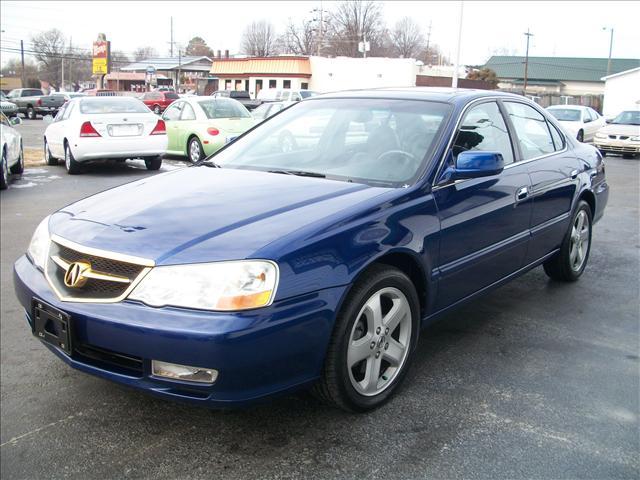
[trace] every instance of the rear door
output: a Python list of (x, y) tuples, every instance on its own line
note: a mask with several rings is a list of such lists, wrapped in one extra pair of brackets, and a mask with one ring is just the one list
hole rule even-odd
[(468, 150), (495, 152), (501, 153), (505, 162), (504, 171), (500, 174), (482, 178), (461, 180), (435, 185), (433, 190), (441, 225), (437, 309), (444, 308), (502, 279), (523, 266), (529, 237), (529, 224), (531, 212), (531, 203), (528, 197), (530, 182), (527, 166), (515, 161), (514, 147), (505, 118), (505, 114), (496, 100), (480, 102), (471, 107), (464, 116), (447, 155), (447, 163), (452, 166), (458, 154)]
[(530, 196), (533, 201), (531, 224), (531, 240), (525, 263), (531, 263), (559, 247), (567, 230), (573, 201), (578, 184), (577, 177), (581, 168), (580, 163), (568, 146), (563, 134), (538, 110), (527, 104), (515, 101), (505, 101), (504, 105), (514, 129), (520, 154), (528, 169), (532, 184)]

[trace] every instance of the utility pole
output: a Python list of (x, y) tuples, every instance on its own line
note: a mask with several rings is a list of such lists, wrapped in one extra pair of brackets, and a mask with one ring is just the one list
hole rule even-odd
[(171, 15), (170, 20), (170, 57), (173, 57), (173, 47), (174, 43), (173, 36), (173, 18)]
[(180, 85), (181, 64), (181, 50), (182, 49), (178, 48), (178, 53), (179, 61), (177, 75), (176, 89), (176, 93), (179, 93)]
[(62, 53), (61, 60), (61, 83), (58, 91), (64, 91), (64, 53)]
[(320, 56), (322, 46), (323, 42), (324, 34), (323, 32), (324, 26), (323, 9), (322, 0), (320, 2), (320, 21), (319, 25), (320, 39), (317, 48), (317, 55)]
[(25, 70), (24, 53), (24, 49), (23, 40), (20, 41), (21, 57), (21, 83), (22, 83), (21, 87), (24, 88), (25, 86)]
[(427, 63), (430, 64), (430, 60), (431, 58), (429, 50), (430, 44), (430, 40), (432, 28), (432, 21), (430, 21), (428, 30), (427, 35), (426, 47)]
[(529, 49), (530, 39), (533, 35), (528, 29), (526, 33), (523, 34), (526, 36), (526, 52), (525, 59), (524, 78), (523, 91), (523, 95), (526, 96), (526, 92), (528, 79), (528, 67)]
[(453, 75), (452, 76), (452, 88), (457, 88), (458, 82), (458, 74), (460, 57), (461, 45), (462, 34), (463, 18), (463, 9), (464, 3), (462, 0), (460, 3), (459, 23), (458, 36), (458, 40), (456, 50), (456, 57)]
[(611, 27), (608, 28), (606, 27), (601, 28), (604, 30), (610, 29), (610, 42), (608, 59), (607, 68), (607, 76), (609, 76), (611, 72), (611, 67), (612, 49), (613, 41), (614, 29)]
[(71, 85), (72, 90), (74, 89), (72, 79), (72, 61), (73, 57), (72, 44), (72, 37), (70, 37), (69, 50), (69, 52), (71, 55), (68, 66), (68, 72), (69, 82)]

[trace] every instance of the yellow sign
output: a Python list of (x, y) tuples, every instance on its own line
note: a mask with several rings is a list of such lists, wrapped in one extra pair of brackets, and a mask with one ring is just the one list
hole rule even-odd
[(107, 62), (107, 58), (93, 58), (92, 69), (92, 73), (95, 75), (101, 75), (106, 74), (108, 73)]

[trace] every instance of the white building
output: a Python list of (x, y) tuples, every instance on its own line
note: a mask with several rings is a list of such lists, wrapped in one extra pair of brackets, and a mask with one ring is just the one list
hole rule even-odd
[(606, 117), (613, 117), (623, 110), (631, 107), (640, 105), (640, 67), (610, 75), (602, 78), (605, 83), (604, 94), (603, 115)]

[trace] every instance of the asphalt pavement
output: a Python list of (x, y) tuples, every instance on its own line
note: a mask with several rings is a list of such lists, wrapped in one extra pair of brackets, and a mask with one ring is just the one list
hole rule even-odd
[[(0, 475), (5, 479), (53, 478), (238, 478), (468, 478), (491, 479), (550, 478), (637, 479), (640, 473), (639, 399), (640, 161), (608, 157), (606, 166), (612, 194), (604, 219), (595, 227), (590, 263), (578, 284), (562, 284), (549, 281), (541, 267), (463, 308), (422, 332), (415, 360), (405, 384), (389, 404), (367, 415), (348, 414), (326, 407), (304, 392), (241, 410), (214, 411), (152, 398), (142, 393), (70, 369), (32, 337), (13, 291), (12, 264), (26, 249), (33, 230), (45, 215), (75, 200), (121, 183), (153, 175), (141, 163), (96, 165), (80, 176), (68, 176), (62, 166), (30, 168), (1, 195)], [(179, 168), (180, 162), (166, 162), (162, 169)]]

